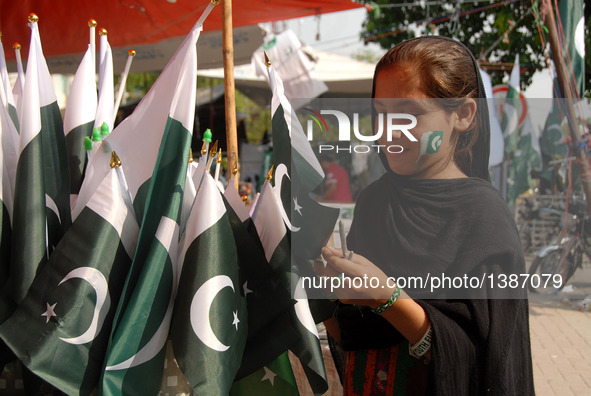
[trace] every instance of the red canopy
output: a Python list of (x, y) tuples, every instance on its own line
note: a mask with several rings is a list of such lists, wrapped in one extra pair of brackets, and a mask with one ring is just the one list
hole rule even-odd
[[(127, 49), (158, 42), (186, 35), (209, 3), (207, 0), (69, 0), (54, 1), (20, 0), (18, 1), (2, 1), (0, 7), (0, 30), (7, 60), (13, 60), (15, 56), (11, 48), (13, 42), (19, 42), (22, 46), (21, 55), (26, 58), (30, 36), (30, 30), (27, 25), (27, 17), (31, 12), (39, 16), (39, 27), (44, 52), (52, 72), (57, 72), (52, 65), (51, 58), (58, 58), (74, 54), (81, 54), (86, 50), (89, 40), (88, 20), (94, 19), (98, 22), (97, 30), (104, 27), (108, 32), (109, 42), (114, 50), (119, 46), (126, 54)], [(363, 5), (346, 0), (233, 0), (233, 27), (252, 25), (263, 22), (268, 22), (359, 8)], [(222, 29), (221, 5), (214, 8), (204, 24), (204, 33)], [(235, 34), (235, 48), (241, 45), (240, 38)], [(221, 39), (219, 45), (221, 58)], [(76, 57), (79, 62), (81, 55)]]

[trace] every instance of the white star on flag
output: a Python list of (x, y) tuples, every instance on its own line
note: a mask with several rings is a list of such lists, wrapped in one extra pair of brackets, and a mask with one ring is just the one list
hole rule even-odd
[(237, 312), (238, 311), (233, 311), (234, 321), (233, 319), (232, 325), (235, 325), (236, 329), (237, 331), (238, 329), (238, 323), (241, 321), (238, 319)]
[(262, 368), (265, 370), (265, 374), (263, 378), (262, 377), (261, 382), (265, 380), (269, 380), (272, 386), (274, 385), (274, 379), (277, 374), (276, 374), (265, 366), (265, 367)]
[(302, 216), (301, 209), (303, 208), (298, 204), (297, 199), (297, 197), (295, 197), (293, 198), (294, 202), (294, 210), (298, 212), (300, 216)]
[(54, 309), (57, 304), (57, 303), (54, 304), (50, 306), (48, 303), (46, 303), (47, 309), (41, 316), (46, 316), (46, 323), (48, 323), (51, 318), (57, 316), (54, 311)]
[(254, 292), (248, 288), (247, 285), (247, 281), (246, 281), (243, 286), (243, 290), (245, 298), (247, 295), (248, 294)]

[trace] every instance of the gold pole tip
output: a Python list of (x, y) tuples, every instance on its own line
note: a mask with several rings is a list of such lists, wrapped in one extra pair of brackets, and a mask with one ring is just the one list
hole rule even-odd
[(219, 5), (221, 1), (222, 0), (211, 0), (211, 4), (215, 5)]
[(29, 22), (35, 23), (38, 22), (39, 18), (36, 14), (32, 13), (30, 14), (29, 14), (28, 18)]
[(2, 37), (2, 32), (0, 30), (0, 40)]
[(97, 21), (93, 19), (90, 19), (88, 22), (88, 26), (93, 28), (97, 26)]
[(274, 165), (272, 165), (266, 176), (266, 180), (271, 180), (272, 178), (273, 171), (274, 169)]
[(132, 49), (129, 49), (128, 51), (128, 55), (134, 57), (136, 55), (136, 51)]
[(232, 171), (232, 175), (236, 175), (238, 172), (238, 165), (239, 164), (235, 163), (233, 168)]
[(214, 158), (217, 153), (218, 149), (218, 141), (216, 140), (214, 144), (210, 150), (210, 156)]
[(192, 163), (194, 161), (192, 148), (190, 148), (189, 164), (190, 163)]
[(103, 28), (102, 27), (99, 31), (99, 36), (106, 36), (107, 34), (107, 29)]
[(110, 165), (111, 168), (116, 168), (121, 166), (121, 162), (118, 156), (114, 150), (113, 150), (111, 154), (111, 158)]
[(16, 41), (13, 45), (13, 49), (18, 50), (22, 49), (21, 48), (21, 45), (17, 42)]
[(220, 147), (218, 154), (218, 156), (216, 160), (217, 163), (220, 164), (222, 163), (222, 150)]
[(270, 67), (271, 65), (271, 61), (269, 59), (267, 53), (266, 55), (266, 51), (264, 51), (264, 59), (265, 59), (264, 63), (266, 67)]
[(207, 153), (207, 142), (205, 141), (203, 141), (201, 152), (202, 155), (206, 155)]
[(248, 197), (247, 195), (243, 195), (241, 198), (242, 201), (246, 204), (248, 201)]

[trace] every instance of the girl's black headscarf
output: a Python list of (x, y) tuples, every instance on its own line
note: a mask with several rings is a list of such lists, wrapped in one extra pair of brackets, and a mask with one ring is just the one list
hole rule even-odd
[[(490, 127), (489, 112), (486, 100), (478, 100), (477, 116), (478, 118), (478, 138), (472, 149), (472, 162), (460, 166), (461, 170), (468, 176), (473, 177), (477, 177), (490, 182), (490, 178), (488, 169), (490, 150)], [(457, 41), (447, 37), (437, 36), (424, 36), (405, 41), (405, 43), (417, 40), (443, 40), (452, 42), (465, 50), (466, 54), (472, 61), (477, 82), (478, 91), (477, 98), (485, 99), (486, 97), (484, 86), (476, 59), (468, 48), (463, 44)], [(395, 174), (390, 168), (383, 150), (381, 150), (379, 154), (383, 165), (387, 172)], [(376, 83), (378, 71), (377, 68), (373, 79), (372, 98), (375, 98)], [(375, 120), (375, 116), (371, 119)]]

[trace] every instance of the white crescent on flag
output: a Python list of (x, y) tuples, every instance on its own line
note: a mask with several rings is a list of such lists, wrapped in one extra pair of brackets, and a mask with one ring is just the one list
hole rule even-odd
[(109, 310), (111, 301), (110, 300), (107, 281), (105, 277), (100, 271), (95, 268), (89, 267), (80, 267), (73, 270), (64, 277), (60, 282), (58, 286), (70, 279), (77, 278), (87, 281), (94, 289), (96, 293), (96, 302), (91, 323), (88, 329), (80, 336), (69, 338), (60, 337), (61, 340), (69, 344), (78, 345), (84, 344), (92, 341), (100, 331), (106, 316)]
[(223, 275), (219, 275), (211, 278), (205, 282), (196, 292), (191, 303), (190, 314), (190, 320), (192, 328), (196, 335), (204, 344), (210, 348), (220, 352), (228, 350), (229, 346), (225, 345), (220, 341), (212, 330), (209, 315), (210, 308), (213, 301), (219, 292), (226, 287), (230, 287), (234, 292), (234, 286), (230, 277)]

